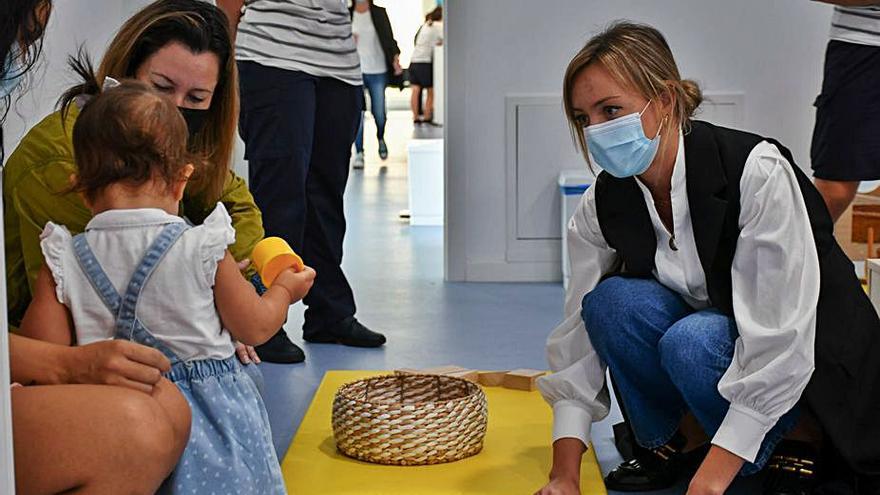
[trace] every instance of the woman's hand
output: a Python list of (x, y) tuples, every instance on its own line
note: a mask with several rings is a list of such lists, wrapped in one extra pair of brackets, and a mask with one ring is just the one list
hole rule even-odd
[(239, 342), (235, 342), (235, 348), (236, 354), (242, 364), (250, 364), (252, 363), (259, 364), (261, 361), (259, 357), (256, 352), (254, 347), (243, 344)]
[(67, 348), (63, 366), (64, 373), (61, 378), (63, 383), (76, 384), (100, 384), (122, 386), (150, 394), (164, 372), (170, 371), (171, 366), (170, 361), (159, 351), (143, 345), (123, 340), (108, 340)]
[(557, 477), (550, 480), (550, 482), (541, 489), (534, 494), (536, 495), (580, 495), (579, 484), (577, 480), (570, 478)]
[(697, 472), (691, 481), (686, 495), (721, 495), (725, 492), (741, 469), (745, 461), (734, 454), (720, 447), (713, 445)]
[(534, 495), (580, 495), (580, 465), (583, 454), (586, 450), (586, 446), (581, 440), (574, 438), (560, 438), (553, 443), (553, 464), (550, 475), (550, 482)]

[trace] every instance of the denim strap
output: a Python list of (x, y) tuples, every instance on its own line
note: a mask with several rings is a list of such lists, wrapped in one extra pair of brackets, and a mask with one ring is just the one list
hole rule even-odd
[(189, 229), (188, 225), (182, 222), (176, 222), (167, 225), (147, 249), (141, 261), (135, 270), (122, 299), (118, 314), (116, 336), (118, 338), (132, 339), (137, 321), (136, 316), (136, 310), (139, 297), (144, 287), (157, 266), (176, 241), (180, 238), (183, 232)]
[(87, 241), (84, 232), (73, 237), (74, 254), (81, 268), (89, 281), (113, 315), (118, 318), (118, 315), (121, 302), (121, 298), (95, 256)]

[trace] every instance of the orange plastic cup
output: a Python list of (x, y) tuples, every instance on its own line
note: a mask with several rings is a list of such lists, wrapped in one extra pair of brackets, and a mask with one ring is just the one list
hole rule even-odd
[(277, 237), (267, 237), (257, 243), (252, 253), (251, 259), (260, 275), (263, 282), (267, 287), (271, 286), (278, 274), (285, 269), (291, 268), (296, 272), (301, 272), (304, 268), (304, 263), (300, 256), (298, 256), (284, 239)]

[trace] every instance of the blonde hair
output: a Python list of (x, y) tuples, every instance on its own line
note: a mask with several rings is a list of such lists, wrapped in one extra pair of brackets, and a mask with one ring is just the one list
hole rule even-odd
[[(99, 84), (108, 76), (117, 79), (133, 78), (139, 68), (147, 59), (169, 43), (179, 42), (195, 53), (214, 53), (219, 59), (219, 75), (204, 127), (189, 141), (189, 151), (206, 159), (196, 163), (196, 169), (187, 186), (188, 194), (197, 196), (207, 204), (215, 202), (221, 197), (230, 169), (238, 121), (239, 103), (237, 70), (227, 17), (219, 8), (200, 0), (158, 0), (144, 8), (125, 22), (109, 45), (95, 75), (85, 78), (86, 82), (69, 90), (62, 99), (64, 112), (78, 93), (100, 93)], [(81, 58), (79, 64), (84, 67), (90, 64)], [(74, 70), (80, 71), (74, 62)]]
[(575, 119), (572, 98), (574, 80), (583, 69), (594, 63), (601, 63), (616, 81), (625, 87), (633, 89), (649, 100), (657, 99), (667, 91), (674, 99), (670, 128), (681, 127), (688, 131), (691, 117), (703, 99), (700, 88), (694, 81), (681, 79), (674, 57), (663, 35), (651, 26), (618, 20), (599, 34), (591, 38), (569, 63), (564, 77), (563, 90), (564, 111), (573, 137), (585, 158), (589, 161), (587, 146), (582, 127)]

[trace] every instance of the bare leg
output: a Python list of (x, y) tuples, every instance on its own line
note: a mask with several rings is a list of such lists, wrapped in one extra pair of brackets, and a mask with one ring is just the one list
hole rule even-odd
[(834, 222), (836, 222), (848, 207), (853, 200), (857, 191), (860, 182), (856, 181), (832, 181), (816, 178), (815, 185), (824, 199)]
[(430, 121), (433, 117), (433, 110), (434, 92), (433, 88), (427, 88), (427, 97), (426, 99), (424, 116), (426, 121)]
[(14, 449), (17, 492), (25, 495), (63, 492), (89, 494), (152, 494), (172, 470), (184, 449), (189, 435), (190, 413), (186, 401), (173, 384), (163, 379), (152, 396), (126, 388), (96, 385), (73, 385), (17, 387), (12, 392)]
[(414, 121), (420, 119), (419, 106), (421, 95), (421, 87), (417, 85), (411, 85), (411, 109), (413, 113), (413, 117)]

